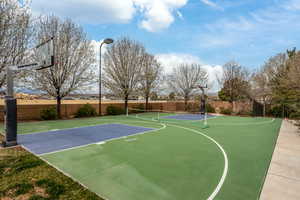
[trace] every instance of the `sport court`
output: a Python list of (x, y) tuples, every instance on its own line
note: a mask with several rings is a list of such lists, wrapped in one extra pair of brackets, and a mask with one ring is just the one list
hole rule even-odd
[[(162, 118), (170, 119), (185, 120), (204, 120), (204, 118), (205, 120), (205, 115), (201, 114), (177, 114), (175, 115), (171, 115), (163, 116)], [(216, 117), (212, 115), (207, 115), (206, 117), (209, 118)]]
[(43, 154), (53, 152), (85, 145), (100, 142), (109, 140), (114, 138), (118, 138), (130, 135), (147, 131), (152, 130), (152, 129), (141, 127), (137, 127), (120, 124), (106, 124), (102, 125), (88, 127), (74, 128), (69, 129), (45, 132), (41, 133), (37, 133), (22, 135), (19, 136), (19, 142), (25, 147), (32, 152), (36, 154)]
[[(242, 117), (222, 117), (208, 116), (208, 128), (203, 129), (203, 116), (195, 119), (185, 118), (187, 114), (157, 113), (153, 112), (135, 114), (124, 116), (93, 118), (76, 120), (52, 121), (46, 125), (41, 122), (21, 123), (19, 128), (20, 132), (19, 138), (25, 147), (105, 199), (113, 200), (122, 199), (126, 200), (155, 199), (242, 199), (258, 199), (270, 161), (281, 122), (279, 119)], [(50, 130), (54, 128), (63, 130)]]

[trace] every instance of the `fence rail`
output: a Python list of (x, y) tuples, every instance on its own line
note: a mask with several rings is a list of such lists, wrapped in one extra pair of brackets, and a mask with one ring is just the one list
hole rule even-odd
[[(17, 106), (18, 120), (41, 120), (41, 111), (48, 108), (55, 107), (55, 104), (36, 104), (21, 104)], [(178, 101), (160, 101), (156, 102), (154, 101), (149, 103), (151, 109), (158, 110), (179, 111), (183, 111), (185, 107), (184, 102)], [(235, 102), (233, 105), (227, 102), (221, 101), (214, 101), (209, 103), (215, 108), (218, 113), (221, 108), (233, 108), (233, 112), (239, 112), (241, 109), (251, 111), (253, 105), (248, 102)], [(61, 104), (61, 113), (63, 118), (72, 118), (75, 114), (79, 108), (86, 104), (85, 102), (83, 103)], [(106, 102), (102, 104), (102, 114), (105, 115), (106, 113), (106, 108), (111, 105), (122, 108), (124, 107), (124, 104), (119, 102)], [(199, 106), (197, 102), (190, 101), (188, 105), (189, 105), (189, 109), (193, 110), (197, 110)], [(129, 107), (131, 108), (139, 106), (144, 102), (129, 102)], [(94, 103), (90, 103), (91, 106), (95, 108), (98, 113), (98, 104)], [(0, 112), (0, 120), (4, 120), (4, 112)], [(4, 111), (4, 105), (0, 105), (0, 111)]]

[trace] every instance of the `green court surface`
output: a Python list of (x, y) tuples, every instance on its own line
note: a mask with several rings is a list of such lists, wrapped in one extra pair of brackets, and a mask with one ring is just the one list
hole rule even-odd
[(19, 134), (85, 126), (91, 126), (100, 124), (115, 123), (145, 127), (155, 129), (145, 133), (112, 140), (102, 143), (79, 147), (42, 155), (41, 158), (81, 183), (100, 196), (110, 200), (146, 200), (150, 199), (171, 200), (218, 199), (227, 200), (240, 199), (247, 200), (258, 199), (271, 158), (281, 123), (281, 119), (241, 117), (221, 117), (211, 118), (207, 120), (209, 128), (203, 129), (203, 121), (191, 120), (181, 120), (160, 118), (171, 114), (161, 114), (159, 121), (156, 113), (141, 113), (137, 115), (82, 119), (59, 121), (19, 123)]

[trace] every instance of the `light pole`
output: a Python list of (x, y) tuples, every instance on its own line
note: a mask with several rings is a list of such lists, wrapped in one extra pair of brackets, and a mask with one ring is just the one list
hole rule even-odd
[(99, 68), (99, 113), (100, 117), (102, 115), (101, 102), (102, 104), (101, 99), (102, 97), (101, 92), (102, 88), (101, 79), (102, 74), (101, 72), (101, 68), (102, 54), (101, 52), (103, 44), (110, 44), (114, 42), (113, 39), (107, 38), (105, 40), (101, 42), (100, 47), (100, 53)]

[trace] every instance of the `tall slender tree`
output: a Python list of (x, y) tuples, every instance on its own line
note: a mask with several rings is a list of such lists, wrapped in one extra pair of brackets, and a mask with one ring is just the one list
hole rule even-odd
[(109, 92), (115, 96), (122, 98), (124, 101), (124, 106), (126, 110), (128, 107), (128, 102), (130, 95), (133, 95), (137, 90), (140, 79), (141, 71), (142, 69), (143, 55), (145, 55), (145, 47), (138, 42), (125, 37), (118, 40), (108, 47), (106, 52), (104, 56), (104, 64), (105, 62), (104, 70), (104, 74), (103, 83), (105, 87)]
[(161, 74), (162, 69), (160, 63), (156, 60), (154, 56), (147, 53), (145, 53), (142, 58), (142, 66), (140, 80), (139, 85), (140, 83), (140, 90), (145, 99), (146, 103), (145, 107), (147, 111), (149, 109), (149, 105), (148, 107), (150, 95), (158, 86), (160, 82), (161, 78)]
[(39, 90), (44, 91), (49, 95), (56, 98), (57, 102), (57, 112), (59, 117), (61, 118), (61, 100), (71, 92), (83, 90), (91, 85), (95, 76), (93, 69), (93, 65), (95, 61), (95, 55), (90, 42), (87, 38), (81, 27), (77, 25), (70, 20), (61, 20), (55, 16), (43, 16), (37, 24), (37, 34), (36, 39), (37, 43), (54, 36), (55, 60), (55, 65), (48, 69), (35, 72), (27, 72), (31, 75), (26, 79), (31, 85), (32, 88)]
[(199, 64), (180, 64), (180, 65), (173, 69), (173, 71), (168, 78), (168, 84), (171, 89), (178, 95), (183, 97), (184, 98), (185, 106), (185, 110), (187, 110), (187, 105), (188, 101), (193, 94), (197, 91), (199, 91), (198, 85), (202, 86), (206, 85), (208, 80), (208, 76), (206, 70)]

